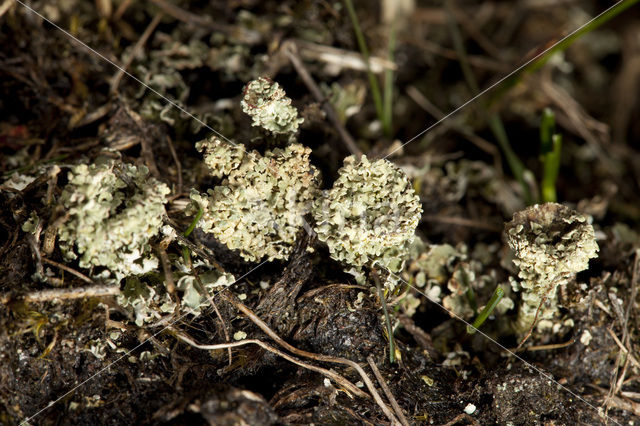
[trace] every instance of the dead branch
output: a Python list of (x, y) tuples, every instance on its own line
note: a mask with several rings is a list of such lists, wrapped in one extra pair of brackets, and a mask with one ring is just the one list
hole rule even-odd
[(362, 152), (357, 145), (340, 120), (332, 105), (328, 102), (325, 102), (325, 97), (302, 62), (297, 54), (297, 48), (295, 42), (291, 41), (287, 41), (282, 44), (281, 50), (288, 58), (295, 69), (317, 102), (321, 103), (328, 117), (340, 135), (345, 145), (351, 154), (359, 156)]
[(81, 287), (62, 289), (54, 289), (37, 291), (21, 295), (0, 295), (0, 303), (7, 305), (11, 300), (22, 300), (28, 302), (44, 302), (56, 299), (66, 300), (83, 298), (113, 296), (120, 294), (120, 290), (119, 286), (105, 286), (97, 285), (89, 287)]
[[(466, 138), (470, 143), (492, 156), (495, 168), (499, 173), (502, 169), (501, 155), (498, 149), (495, 145), (483, 138), (475, 134), (469, 127), (459, 123), (456, 119), (444, 121), (443, 126), (446, 128), (450, 128)], [(409, 86), (406, 91), (407, 94), (414, 102), (437, 120), (442, 120), (446, 115), (422, 93), (414, 86)]]
[[(347, 68), (359, 71), (367, 71), (367, 63), (360, 53), (314, 43), (302, 40), (296, 40), (295, 42), (301, 57), (308, 60), (313, 60), (337, 66), (341, 68)], [(369, 57), (369, 67), (371, 71), (376, 74), (382, 73), (386, 70), (397, 70), (397, 65), (389, 60), (373, 56)]]
[(166, 328), (171, 331), (176, 337), (193, 347), (204, 350), (222, 350), (249, 344), (254, 344), (291, 362), (302, 367), (319, 373), (329, 378), (343, 387), (353, 394), (367, 399), (368, 395), (359, 389), (349, 381), (340, 375), (329, 370), (303, 362), (292, 356), (281, 351), (258, 339), (247, 339), (236, 342), (223, 343), (219, 344), (205, 345), (197, 343), (185, 334), (172, 327)]
[(78, 271), (65, 265), (59, 263), (46, 258), (42, 257), (42, 262), (49, 264), (69, 273), (90, 284), (96, 284), (90, 278)]
[(366, 358), (378, 382), (382, 388), (393, 408), (395, 413), (397, 414), (400, 422), (403, 426), (408, 426), (409, 424), (402, 410), (394, 396), (380, 372), (375, 363), (371, 355)]
[(263, 39), (259, 32), (242, 27), (213, 22), (209, 16), (200, 16), (187, 11), (165, 0), (149, 0), (165, 13), (174, 18), (185, 23), (205, 28), (214, 31), (223, 33), (227, 35), (232, 35), (237, 38), (242, 42), (253, 45), (258, 43)]
[(166, 141), (173, 159), (176, 164), (177, 172), (177, 183), (176, 194), (182, 194), (182, 166), (171, 139), (169, 135), (165, 135)]
[(375, 388), (371, 380), (361, 366), (355, 362), (344, 358), (330, 356), (308, 352), (294, 347), (285, 341), (272, 330), (270, 329), (268, 325), (253, 313), (248, 307), (238, 300), (234, 295), (224, 289), (219, 293), (221, 297), (231, 304), (249, 318), (255, 324), (280, 345), (289, 351), (297, 355), (319, 361), (345, 365), (355, 369), (362, 379), (376, 402), (380, 407), (391, 422), (399, 422), (389, 408), (384, 402)]
[(132, 49), (130, 53), (117, 70), (116, 74), (113, 76), (110, 87), (110, 93), (116, 93), (121, 79), (132, 62), (138, 55), (161, 20), (163, 16), (163, 12), (158, 12), (154, 17)]

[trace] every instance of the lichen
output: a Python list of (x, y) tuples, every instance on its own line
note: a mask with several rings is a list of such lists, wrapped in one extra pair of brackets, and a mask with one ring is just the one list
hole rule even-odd
[(199, 152), (203, 152), (204, 161), (208, 168), (211, 175), (220, 178), (229, 175), (234, 170), (238, 168), (242, 162), (246, 154), (245, 149), (237, 144), (235, 145), (227, 141), (220, 140), (217, 136), (213, 135), (208, 138), (200, 141), (195, 144), (196, 148)]
[(112, 159), (104, 159), (90, 165), (81, 164), (74, 167), (69, 174), (69, 182), (63, 191), (60, 201), (67, 210), (68, 219), (59, 227), (58, 232), (61, 250), (67, 260), (79, 259), (79, 266), (83, 268), (105, 267), (103, 271), (91, 270), (94, 276), (119, 280), (126, 276), (144, 274), (156, 268), (159, 263), (152, 253), (149, 242), (160, 230), (164, 213), (164, 206), (169, 189), (166, 185), (148, 177), (148, 170), (143, 166), (135, 166), (118, 162)]
[(514, 263), (519, 269), (518, 277), (522, 280), (517, 285), (522, 291), (522, 300), (515, 329), (520, 333), (528, 330), (542, 301), (546, 298), (545, 303), (541, 306), (538, 316), (540, 328), (548, 327), (557, 310), (557, 287), (566, 283), (581, 271), (587, 269), (589, 259), (596, 257), (598, 249), (593, 228), (588, 217), (560, 204), (548, 203), (540, 205), (535, 205), (514, 214), (512, 221), (507, 224), (505, 229), (508, 243), (515, 255)]
[(316, 224), (314, 228), (320, 240), (327, 244), (331, 257), (348, 265), (359, 267), (370, 266), (376, 261), (392, 272), (400, 272), (419, 221), (422, 210), (420, 201), (405, 174), (396, 166), (384, 159), (370, 162), (365, 155), (360, 158), (350, 156), (345, 159), (344, 165), (339, 171), (339, 176), (332, 188), (315, 201), (312, 213)]
[(141, 281), (137, 276), (128, 276), (125, 280), (125, 284), (121, 293), (117, 296), (116, 300), (120, 306), (131, 312), (134, 316), (134, 321), (138, 326), (142, 326), (146, 323), (159, 320), (162, 316), (162, 313), (171, 313), (175, 308), (175, 304), (171, 299), (168, 293), (162, 289), (162, 291), (157, 290), (158, 286), (151, 286)]
[(198, 225), (203, 231), (212, 234), (230, 249), (239, 250), (241, 256), (248, 261), (258, 261), (265, 257), (269, 260), (287, 259), (292, 250), (296, 238), (304, 223), (303, 217), (309, 212), (312, 200), (317, 196), (320, 179), (319, 173), (309, 162), (310, 149), (298, 144), (292, 144), (283, 149), (268, 150), (263, 157), (255, 151), (241, 153), (237, 147), (225, 145), (215, 137), (198, 143), (199, 149), (205, 151), (205, 161), (212, 170), (212, 174), (219, 177), (226, 176), (220, 184), (204, 194), (192, 189), (191, 196), (192, 204), (188, 213), (193, 213), (200, 208), (205, 212)]
[(294, 134), (298, 129), (299, 124), (303, 122), (303, 118), (298, 118), (298, 112), (296, 108), (291, 105), (291, 99), (287, 97), (285, 91), (275, 82), (267, 78), (261, 77), (250, 82), (245, 86), (241, 103), (243, 111), (252, 117), (252, 125), (261, 127), (275, 134)]
[[(234, 276), (228, 273), (223, 273), (215, 269), (205, 261), (201, 260), (196, 260), (192, 267), (187, 267), (180, 261), (175, 264), (178, 271), (176, 272), (177, 278), (176, 288), (182, 292), (181, 303), (183, 311), (196, 315), (200, 314), (202, 310), (210, 305), (210, 297), (215, 296), (214, 291), (216, 288), (227, 287), (235, 282)], [(205, 271), (198, 274), (197, 279), (191, 270), (196, 268), (205, 269)], [(208, 294), (202, 294), (201, 289), (202, 287)]]

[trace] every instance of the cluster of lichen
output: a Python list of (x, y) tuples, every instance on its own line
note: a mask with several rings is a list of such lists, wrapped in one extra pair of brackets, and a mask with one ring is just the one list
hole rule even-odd
[(312, 212), (315, 222), (315, 230), (319, 239), (327, 244), (331, 257), (346, 264), (357, 267), (372, 266), (377, 263), (394, 273), (400, 271), (419, 222), (422, 210), (420, 201), (405, 174), (395, 165), (384, 159), (370, 162), (365, 155), (359, 158), (352, 156), (346, 158), (333, 187), (315, 201)]
[(514, 263), (519, 269), (519, 287), (522, 291), (522, 300), (515, 329), (521, 333), (527, 331), (535, 319), (539, 305), (538, 320), (538, 329), (548, 328), (557, 312), (557, 287), (566, 283), (579, 272), (587, 268), (589, 259), (596, 257), (598, 249), (593, 228), (589, 222), (589, 218), (565, 206), (554, 203), (548, 203), (541, 205), (535, 205), (514, 214), (512, 221), (507, 224), (505, 229), (508, 242), (515, 255)]
[[(402, 278), (411, 285), (419, 289), (432, 301), (440, 303), (451, 313), (466, 320), (470, 320), (480, 308), (477, 304), (480, 294), (486, 294), (488, 289), (492, 289), (499, 285), (494, 274), (483, 261), (483, 255), (490, 250), (497, 250), (497, 248), (490, 248), (479, 243), (477, 247), (483, 247), (468, 254), (468, 248), (466, 244), (460, 243), (454, 247), (448, 244), (427, 244), (417, 236), (410, 247), (409, 254), (405, 267), (401, 274)], [(512, 299), (506, 296), (501, 299), (496, 309), (497, 313), (504, 313), (514, 306)], [(502, 288), (508, 290), (508, 285), (501, 285)], [(407, 297), (411, 299), (410, 292)]]
[[(208, 307), (216, 289), (229, 286), (235, 282), (233, 275), (221, 272), (214, 268), (205, 260), (195, 260), (193, 264), (189, 266), (185, 265), (182, 260), (178, 259), (172, 264), (174, 268), (173, 274), (176, 281), (176, 289), (181, 293), (180, 302), (180, 311), (184, 314), (188, 313), (199, 316), (203, 308)], [(134, 321), (139, 327), (147, 323), (161, 319), (163, 314), (176, 312), (177, 304), (168, 292), (166, 287), (154, 273), (144, 280), (134, 276), (128, 276), (125, 280), (125, 284), (121, 292), (116, 299), (119, 304), (134, 316)], [(196, 268), (200, 271), (197, 277), (192, 273)], [(208, 295), (204, 294), (201, 290), (207, 291)]]
[(261, 127), (275, 134), (292, 134), (296, 132), (303, 119), (298, 117), (298, 112), (296, 108), (291, 105), (291, 99), (287, 97), (284, 90), (275, 82), (267, 78), (261, 77), (250, 82), (245, 86), (241, 103), (243, 111), (247, 114), (252, 117), (252, 125)]
[[(158, 234), (163, 223), (162, 218), (165, 213), (164, 206), (169, 189), (166, 185), (149, 177), (147, 168), (143, 166), (135, 166), (104, 158), (91, 165), (80, 164), (74, 167), (69, 174), (69, 181), (64, 189), (60, 199), (62, 204), (67, 210), (67, 218), (57, 230), (61, 249), (67, 261), (78, 258), (80, 267), (93, 270), (95, 276), (114, 278), (118, 280), (129, 275), (139, 275), (154, 270), (158, 264), (149, 244), (150, 239)], [(105, 270), (94, 270), (102, 266)]]
[(320, 179), (319, 173), (309, 162), (310, 149), (298, 144), (292, 144), (283, 149), (278, 148), (261, 155), (255, 151), (247, 152), (240, 146), (213, 137), (198, 143), (198, 149), (204, 151), (205, 161), (214, 176), (225, 177), (221, 183), (204, 194), (192, 189), (191, 199), (194, 203), (191, 208), (192, 213), (198, 208), (205, 212), (198, 225), (203, 231), (212, 234), (230, 249), (237, 249), (242, 257), (249, 261), (258, 261), (265, 257), (269, 260), (288, 258), (296, 238), (304, 223), (303, 217), (309, 212), (312, 200), (317, 196)]

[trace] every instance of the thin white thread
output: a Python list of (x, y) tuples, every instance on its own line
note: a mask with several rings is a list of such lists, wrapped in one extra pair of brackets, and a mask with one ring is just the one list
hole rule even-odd
[[(91, 380), (102, 373), (127, 356), (176, 323), (191, 313), (186, 312), (152, 335), (136, 346), (89, 377), (68, 391), (58, 398), (50, 402), (44, 407), (29, 417), (21, 421), (20, 426), (27, 426), (29, 421), (60, 401)], [(269, 261), (266, 260), (256, 266), (236, 280), (227, 287), (235, 284), (250, 274)], [(211, 296), (213, 298), (228, 287), (223, 288)]]
[[(242, 146), (236, 144), (204, 122), (124, 69), (59, 26), (48, 19), (20, 0), (14, 0), (18, 3), (88, 50), (107, 62), (166, 101), (171, 105), (195, 120), (220, 137), (234, 146), (244, 150)], [(383, 159), (387, 158), (395, 152), (432, 129), (486, 93), (557, 45), (583, 28), (625, 0), (621, 0), (616, 3), (558, 41), (496, 82), (473, 97), (403, 144), (386, 155)], [(389, 273), (404, 282), (419, 293), (454, 317), (473, 329), (505, 351), (509, 353), (546, 379), (555, 383), (567, 392), (598, 412), (597, 408), (579, 395), (557, 381), (546, 371), (533, 365), (466, 321), (454, 312), (447, 310), (444, 306), (432, 299), (425, 293), (390, 271), (385, 267)], [(105, 371), (162, 332), (189, 314), (185, 313), (145, 340), (58, 398), (52, 401), (33, 415), (23, 420), (20, 425), (27, 425), (29, 421), (67, 396), (77, 389)], [(266, 263), (267, 259), (230, 284), (231, 286)], [(225, 289), (221, 289), (212, 296), (213, 297)], [(612, 418), (613, 423), (619, 424)], [(606, 414), (605, 418), (610, 419)]]
[(437, 126), (450, 117), (455, 114), (468, 105), (472, 103), (485, 94), (518, 72), (531, 63), (535, 61), (559, 44), (561, 43), (603, 15), (623, 2), (625, 0), (620, 0), (611, 6), (559, 40), (514, 70), (474, 96), (452, 111), (447, 114), (425, 129), (383, 157), (383, 159), (386, 159), (394, 153)]
[[(403, 278), (392, 272), (385, 267), (388, 273), (403, 282), (422, 295), (431, 302), (438, 306), (446, 312), (477, 332), (499, 347), (525, 364), (529, 368), (533, 369), (542, 377), (555, 383), (568, 393), (595, 410), (600, 415), (598, 408), (576, 393), (553, 378), (553, 376), (544, 369), (537, 367), (492, 338), (471, 324), (454, 312), (447, 309), (441, 304), (427, 295), (427, 294), (418, 288), (404, 280)], [(610, 420), (620, 426), (623, 426), (605, 414), (605, 419)]]

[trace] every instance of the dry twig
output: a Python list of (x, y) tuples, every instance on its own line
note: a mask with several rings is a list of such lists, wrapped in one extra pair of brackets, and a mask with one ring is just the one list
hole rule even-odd
[(409, 424), (402, 410), (394, 396), (380, 372), (376, 365), (372, 356), (371, 355), (366, 358), (378, 382), (382, 388), (393, 408), (395, 413), (397, 414), (400, 422), (403, 426), (408, 426)]
[(245, 315), (255, 324), (280, 345), (294, 354), (319, 361), (345, 365), (355, 369), (362, 379), (376, 402), (388, 418), (393, 422), (398, 421), (387, 405), (384, 402), (369, 377), (359, 364), (353, 361), (343, 358), (312, 353), (296, 348), (285, 341), (279, 336), (263, 321), (256, 315), (245, 305), (236, 299), (234, 295), (225, 290), (219, 293), (221, 297), (231, 304)]
[(58, 268), (64, 271), (68, 272), (86, 282), (90, 284), (95, 284), (93, 280), (88, 277), (80, 272), (74, 269), (60, 263), (51, 260), (46, 258), (42, 258), (42, 262), (49, 264)]
[(132, 49), (130, 53), (119, 68), (117, 70), (116, 74), (113, 76), (110, 87), (110, 93), (116, 93), (120, 82), (127, 69), (135, 58), (140, 52), (157, 26), (160, 22), (163, 16), (163, 12), (158, 12), (154, 17)]
[(95, 285), (97, 286), (59, 289), (42, 290), (21, 295), (0, 295), (0, 303), (7, 305), (12, 300), (16, 299), (28, 302), (44, 302), (59, 299), (65, 300), (94, 297), (114, 296), (120, 294), (120, 290), (119, 286), (105, 286)]
[(251, 344), (257, 345), (268, 351), (273, 353), (293, 363), (302, 367), (319, 373), (339, 384), (353, 394), (365, 398), (369, 396), (366, 394), (349, 381), (340, 375), (329, 370), (303, 362), (292, 356), (281, 351), (258, 339), (247, 339), (236, 342), (208, 345), (199, 344), (185, 334), (172, 327), (167, 328), (178, 338), (191, 346), (204, 350), (221, 350)]
[(321, 103), (328, 117), (340, 135), (345, 145), (351, 154), (359, 156), (362, 152), (357, 145), (340, 120), (332, 105), (325, 101), (325, 97), (300, 59), (297, 54), (297, 50), (295, 42), (291, 41), (285, 41), (281, 48), (284, 53), (289, 59), (295, 69), (317, 102)]

